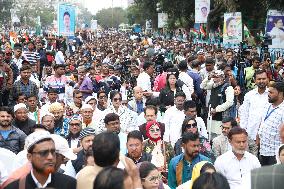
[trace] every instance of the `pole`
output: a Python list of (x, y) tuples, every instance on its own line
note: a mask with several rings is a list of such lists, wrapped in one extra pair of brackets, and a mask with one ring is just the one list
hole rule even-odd
[(114, 15), (113, 4), (113, 0), (112, 1), (112, 28), (114, 25)]
[(211, 109), (211, 105), (210, 103), (208, 110), (207, 126), (208, 132), (208, 137), (210, 143), (211, 141), (211, 135), (212, 121)]

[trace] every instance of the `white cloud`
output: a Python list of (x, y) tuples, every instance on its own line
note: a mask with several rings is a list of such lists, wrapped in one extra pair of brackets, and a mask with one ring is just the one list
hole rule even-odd
[(112, 1), (113, 1), (113, 6), (116, 7), (121, 7), (126, 8), (127, 6), (127, 0), (84, 0), (80, 0), (83, 2), (85, 1), (85, 5), (87, 9), (93, 13), (91, 14), (96, 14), (98, 11), (104, 8), (108, 8), (112, 7)]

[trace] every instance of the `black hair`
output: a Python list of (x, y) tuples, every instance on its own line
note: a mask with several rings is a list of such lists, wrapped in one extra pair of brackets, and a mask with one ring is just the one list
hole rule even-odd
[(279, 20), (283, 20), (280, 18), (276, 18), (274, 21), (275, 25)]
[(222, 174), (218, 173), (203, 173), (205, 174), (201, 174), (193, 183), (192, 189), (230, 189), (230, 186), (226, 178)]
[(111, 167), (106, 167), (101, 171), (99, 173), (96, 177), (94, 181), (93, 189), (124, 189), (124, 180), (128, 177), (128, 173), (124, 170), (120, 169), (119, 168), (110, 166)]
[(31, 94), (26, 98), (28, 99), (32, 97), (36, 97), (34, 98), (38, 99), (38, 95), (36, 94)]
[(154, 64), (151, 62), (145, 62), (143, 65), (143, 69), (146, 70), (151, 66)]
[(281, 151), (284, 150), (284, 145), (283, 145), (279, 148), (278, 155), (280, 156)]
[(248, 134), (246, 130), (240, 127), (234, 127), (229, 131), (228, 136), (228, 137), (231, 141), (232, 140), (233, 135), (242, 134), (246, 134), (244, 135), (248, 136)]
[[(185, 133), (188, 122), (192, 120), (193, 121), (197, 124), (197, 123), (195, 119), (190, 117), (186, 117), (183, 122), (182, 125), (182, 133), (181, 131), (182, 135)], [(198, 134), (198, 131), (197, 132)]]
[(88, 149), (84, 155), (84, 165), (87, 165), (87, 161), (88, 157), (93, 157), (93, 151), (91, 148), (89, 151)]
[(194, 141), (199, 140), (199, 134), (196, 133), (186, 132), (182, 134), (182, 143), (186, 144), (187, 143), (190, 141)]
[(279, 92), (280, 92), (284, 93), (284, 82), (276, 82), (270, 85), (272, 86), (270, 87), (274, 88)]
[(232, 117), (225, 117), (222, 119), (222, 123), (225, 123), (230, 122), (231, 124), (232, 129), (233, 127), (237, 127), (238, 126), (238, 122), (236, 121), (237, 120)]
[(44, 125), (40, 124), (36, 124), (32, 126), (34, 127), (31, 128), (31, 132), (32, 134), (35, 130), (36, 129), (44, 129), (45, 131), (49, 131), (48, 130)]
[[(233, 20), (235, 20), (235, 18), (233, 17), (231, 17), (227, 19), (226, 22), (226, 28), (228, 28), (229, 23)], [(227, 53), (227, 52), (226, 51), (226, 53)]]
[(151, 105), (154, 106), (158, 106), (162, 103), (160, 103), (160, 98), (158, 97), (152, 97), (148, 99), (147, 100), (145, 104), (147, 106)]
[(167, 62), (163, 64), (163, 71), (166, 72), (169, 68), (173, 68), (174, 66), (171, 62)]
[(99, 99), (100, 94), (102, 94), (103, 93), (107, 95), (106, 91), (102, 90), (101, 90), (97, 92), (97, 98)]
[(261, 61), (260, 57), (256, 56), (254, 56), (253, 58), (252, 56), (251, 62), (255, 62), (256, 61), (261, 62)]
[(14, 114), (12, 108), (11, 108), (7, 106), (0, 106), (0, 113), (2, 111), (6, 112), (12, 116), (13, 118)]
[(183, 107), (184, 111), (188, 111), (189, 108), (196, 108), (196, 103), (194, 101), (190, 100), (186, 101), (185, 100)]
[(184, 71), (186, 71), (188, 68), (187, 63), (184, 59), (183, 61), (181, 61), (178, 65), (179, 70)]
[(150, 109), (148, 110), (154, 110), (155, 111), (155, 115), (157, 115), (158, 111), (157, 107), (153, 105), (147, 105), (144, 109), (144, 113), (146, 116), (146, 110)]
[(193, 60), (191, 66), (193, 67), (191, 68), (196, 68), (200, 66), (200, 62), (197, 60)]
[[(57, 95), (57, 89), (53, 88), (49, 88), (47, 92), (48, 94), (52, 93), (56, 93)], [(74, 95), (74, 93), (72, 94)], [(75, 96), (73, 96), (73, 97), (74, 97)]]
[(119, 94), (119, 95), (122, 100), (122, 95), (119, 91), (113, 90), (110, 92), (109, 98), (110, 96), (111, 101), (112, 101), (114, 97), (118, 94)]
[(205, 63), (206, 64), (215, 64), (215, 62), (213, 58), (206, 58)]
[(64, 16), (69, 16), (70, 18), (70, 13), (66, 11), (65, 13), (64, 11), (63, 17), (64, 19)]
[(141, 141), (142, 142), (143, 142), (143, 138), (142, 134), (139, 130), (135, 130), (130, 132), (129, 132), (127, 136), (127, 142), (128, 142), (130, 138), (137, 139)]
[(176, 91), (175, 98), (179, 97), (183, 97), (186, 98), (186, 96), (184, 92), (182, 91), (178, 91), (177, 93)]
[(262, 69), (257, 69), (256, 71), (255, 69), (254, 75), (254, 79), (256, 79), (256, 76), (261, 74), (266, 73), (267, 76), (267, 74), (266, 70)]
[(32, 70), (31, 66), (27, 65), (23, 65), (20, 69), (20, 72), (27, 70)]
[(112, 132), (105, 132), (98, 134), (94, 139), (92, 148), (93, 152), (94, 160), (96, 164), (97, 165), (101, 167), (111, 166), (119, 159), (120, 147), (120, 141), (118, 135)]
[(53, 141), (54, 142), (52, 138), (45, 138), (41, 140), (40, 140), (31, 146), (27, 151), (28, 153), (32, 153), (35, 147), (35, 145), (43, 142), (49, 141)]
[(75, 95), (82, 93), (80, 90), (76, 89), (73, 91), (73, 97), (74, 99)]
[(206, 163), (202, 166), (200, 170), (200, 174), (203, 174), (207, 171), (205, 170), (212, 169), (216, 172), (216, 170), (213, 164), (209, 162)]
[(171, 75), (174, 75), (176, 79), (176, 83), (175, 84), (176, 88), (178, 88), (178, 80), (179, 72), (177, 68), (170, 68), (167, 70), (166, 83), (166, 88), (170, 89), (170, 85), (168, 80)]
[(20, 96), (25, 96), (25, 98), (27, 98), (26, 94), (25, 94), (21, 92), (22, 93), (20, 93), (16, 95), (14, 100), (17, 101), (18, 100)]
[(110, 113), (106, 115), (104, 119), (104, 123), (107, 124), (112, 121), (114, 121), (119, 120), (119, 116), (116, 114), (114, 113)]
[(153, 164), (150, 162), (145, 161), (143, 162), (142, 162), (139, 168), (140, 178), (143, 179), (147, 177), (151, 171), (156, 170), (157, 170), (157, 167)]

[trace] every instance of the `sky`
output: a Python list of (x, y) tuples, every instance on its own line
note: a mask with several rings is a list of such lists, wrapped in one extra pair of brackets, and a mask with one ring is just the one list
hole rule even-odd
[[(80, 0), (83, 2), (85, 1), (85, 5), (92, 14), (95, 14), (100, 10), (104, 8), (108, 8), (112, 7), (112, 0)], [(113, 0), (113, 6), (116, 7), (121, 7), (126, 8), (127, 6), (127, 0)]]

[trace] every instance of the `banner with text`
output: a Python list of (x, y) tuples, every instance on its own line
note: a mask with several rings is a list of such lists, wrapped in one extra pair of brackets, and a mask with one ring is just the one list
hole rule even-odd
[(58, 7), (58, 15), (57, 19), (58, 23), (58, 34), (64, 36), (74, 36), (75, 30), (75, 8), (73, 5), (67, 4), (59, 4)]
[(242, 42), (242, 19), (241, 12), (237, 12), (233, 13), (226, 13), (224, 14), (224, 18), (223, 37), (223, 43), (226, 44), (240, 44), (238, 43)]
[(195, 23), (207, 23), (207, 18), (210, 11), (210, 0), (195, 0)]

